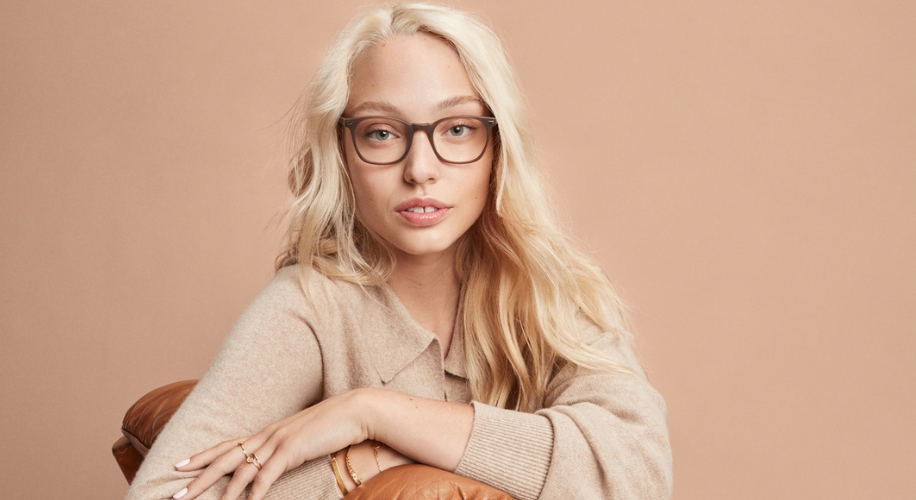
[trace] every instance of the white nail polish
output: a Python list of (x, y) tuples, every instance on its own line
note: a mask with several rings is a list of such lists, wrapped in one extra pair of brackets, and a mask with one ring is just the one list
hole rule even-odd
[(179, 468), (184, 466), (190, 463), (190, 459), (185, 459), (179, 462), (174, 465), (175, 468)]
[(173, 499), (179, 499), (183, 497), (188, 491), (188, 489), (186, 488), (184, 488), (172, 496)]

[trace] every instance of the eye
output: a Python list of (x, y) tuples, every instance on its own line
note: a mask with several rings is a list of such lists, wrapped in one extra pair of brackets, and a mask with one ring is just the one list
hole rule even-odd
[(478, 136), (478, 131), (482, 130), (483, 124), (474, 118), (466, 117), (456, 117), (445, 121), (438, 126), (438, 134), (442, 139), (452, 141), (466, 141)]
[(447, 130), (446, 134), (452, 137), (461, 137), (469, 134), (473, 130), (470, 126), (462, 124), (458, 124), (450, 126)]
[(366, 136), (370, 139), (380, 141), (386, 141), (391, 139), (392, 135), (390, 131), (386, 130), (375, 130), (367, 133)]
[(398, 123), (384, 120), (373, 120), (362, 124), (357, 131), (360, 141), (371, 143), (376, 147), (389, 144), (400, 139), (405, 136)]

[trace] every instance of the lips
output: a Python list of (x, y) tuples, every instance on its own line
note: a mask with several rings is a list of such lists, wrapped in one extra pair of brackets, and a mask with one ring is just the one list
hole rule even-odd
[(444, 218), (451, 209), (451, 207), (433, 198), (414, 198), (396, 205), (395, 210), (405, 221), (414, 226), (423, 227), (434, 225)]
[(435, 209), (441, 209), (450, 208), (449, 206), (433, 198), (412, 198), (397, 205), (394, 210), (397, 212), (402, 212), (412, 208), (418, 208), (416, 207), (424, 208), (431, 207)]

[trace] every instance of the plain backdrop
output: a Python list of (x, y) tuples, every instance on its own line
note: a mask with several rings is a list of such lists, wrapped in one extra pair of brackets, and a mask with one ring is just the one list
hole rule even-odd
[[(668, 401), (677, 499), (916, 499), (916, 367), (916, 3), (909, 1), (498, 1), (449, 2), (480, 14), (504, 39), (531, 107), (541, 158), (561, 219), (572, 235), (598, 260), (632, 306), (640, 352), (653, 382)], [(285, 201), (283, 136), (288, 111), (312, 75), (330, 39), (365, 1), (86, 1), (7, 0), (0, 4), (0, 451), (2, 495), (9, 498), (119, 498), (128, 488), (109, 451), (128, 405), (162, 383), (201, 377), (240, 312), (271, 277), (283, 230), (277, 217)]]

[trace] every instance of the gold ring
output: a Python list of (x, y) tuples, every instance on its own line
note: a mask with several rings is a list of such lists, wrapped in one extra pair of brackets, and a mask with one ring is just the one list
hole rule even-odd
[(249, 456), (243, 445), (243, 442), (239, 442), (238, 441), (237, 446), (241, 448), (241, 450), (247, 459)]
[(255, 453), (252, 453), (246, 457), (246, 462), (250, 464), (254, 464), (260, 471), (262, 469), (262, 465)]

